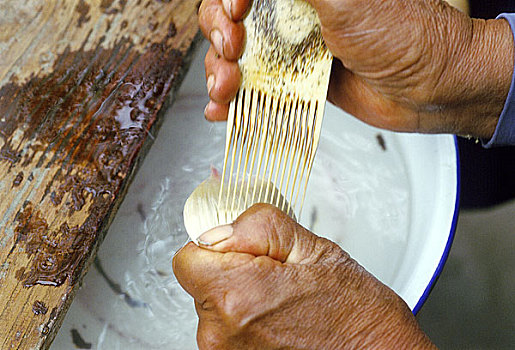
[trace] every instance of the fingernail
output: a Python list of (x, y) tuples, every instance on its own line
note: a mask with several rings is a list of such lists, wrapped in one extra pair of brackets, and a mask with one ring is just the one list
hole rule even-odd
[(215, 83), (215, 78), (213, 74), (210, 74), (207, 80), (207, 86), (208, 94), (210, 94), (212, 88), (214, 87)]
[(210, 39), (215, 48), (216, 52), (223, 56), (224, 51), (223, 48), (223, 37), (221, 33), (218, 29), (213, 29), (210, 36)]
[(212, 246), (222, 242), (226, 240), (232, 236), (233, 232), (233, 228), (231, 224), (226, 225), (218, 226), (202, 234), (197, 240), (200, 245), (208, 246)]
[(232, 11), (231, 13), (232, 7), (232, 1), (230, 0), (223, 0), (223, 5), (226, 13), (232, 20)]

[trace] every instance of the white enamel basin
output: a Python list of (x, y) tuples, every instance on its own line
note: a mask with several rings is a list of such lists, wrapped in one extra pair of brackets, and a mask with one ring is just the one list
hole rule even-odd
[[(171, 269), (171, 259), (174, 253), (187, 240), (182, 221), (182, 209), (187, 196), (209, 173), (211, 164), (220, 167), (222, 163), (225, 131), (225, 124), (210, 124), (203, 119), (203, 109), (207, 101), (202, 57), (199, 52), (173, 107), (169, 112), (153, 147), (135, 178), (98, 254), (98, 263), (91, 268), (68, 313), (51, 349), (73, 349), (72, 330), (94, 349), (195, 349), (196, 316), (191, 298), (178, 286)], [(452, 136), (427, 136), (390, 133), (369, 127), (329, 105), (324, 122), (321, 141), (301, 221), (317, 233), (333, 239), (377, 277), (396, 291), (415, 312), (420, 308), (442, 268), (451, 244), (457, 217), (458, 164), (455, 140)]]

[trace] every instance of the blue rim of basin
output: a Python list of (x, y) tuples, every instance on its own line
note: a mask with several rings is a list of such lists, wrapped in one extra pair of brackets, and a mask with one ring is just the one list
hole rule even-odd
[(448, 258), (450, 251), (454, 238), (459, 214), (460, 192), (460, 164), (459, 151), (457, 138), (458, 137), (454, 136), (457, 176), (457, 184), (455, 205), (452, 223), (449, 234), (447, 242), (439, 263), (436, 270), (427, 286), (419, 300), (415, 306), (413, 310), (413, 314), (417, 314), (420, 310), (430, 294), (443, 270), (445, 264)]

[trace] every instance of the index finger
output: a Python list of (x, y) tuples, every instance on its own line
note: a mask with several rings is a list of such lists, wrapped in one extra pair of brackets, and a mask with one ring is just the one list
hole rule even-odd
[(231, 20), (225, 12), (222, 6), (221, 0), (204, 0), (199, 10), (198, 21), (201, 29), (205, 37), (210, 40), (219, 55), (228, 60), (235, 61), (239, 58), (243, 50), (245, 31), (242, 23)]
[(241, 21), (249, 9), (250, 5), (250, 0), (223, 0), (224, 6), (224, 7), (230, 18), (234, 21)]

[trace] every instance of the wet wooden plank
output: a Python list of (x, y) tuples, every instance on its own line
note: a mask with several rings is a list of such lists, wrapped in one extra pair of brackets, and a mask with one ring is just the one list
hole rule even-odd
[(0, 349), (31, 349), (48, 348), (81, 281), (123, 197), (131, 178), (157, 131), (163, 109), (170, 102), (200, 38), (196, 15), (199, 1), (185, 0), (96, 0), (28, 1), (7, 0), (0, 2)]

